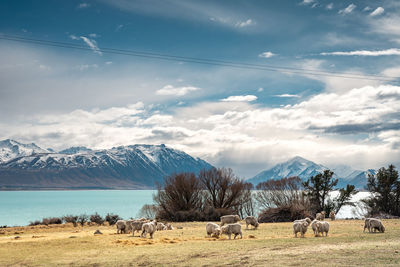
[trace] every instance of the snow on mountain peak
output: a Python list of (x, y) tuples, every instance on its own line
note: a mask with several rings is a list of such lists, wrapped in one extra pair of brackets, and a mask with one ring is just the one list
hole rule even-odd
[(49, 153), (49, 151), (45, 149), (40, 148), (40, 147), (33, 143), (29, 144), (24, 144), (14, 140), (10, 139), (8, 139), (0, 141), (0, 163), (3, 163), (8, 161), (16, 157), (29, 156), (40, 153)]

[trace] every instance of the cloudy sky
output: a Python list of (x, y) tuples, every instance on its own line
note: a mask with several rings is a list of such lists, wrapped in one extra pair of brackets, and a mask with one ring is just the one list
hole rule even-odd
[[(325, 165), (347, 164), (360, 169), (375, 168), (400, 162), (400, 30), (400, 2), (395, 0), (335, 1), (315, 0), (225, 1), (132, 0), (64, 1), (19, 1), (5, 0), (0, 2), (0, 139), (12, 138), (24, 142), (34, 142), (41, 147), (59, 149), (77, 145), (99, 148), (142, 143), (151, 144), (164, 144), (202, 158), (217, 166), (231, 167), (240, 176), (249, 177), (277, 163), (298, 155)], [(73, 49), (4, 40), (3, 36), (17, 36), (82, 46), (89, 50)], [(178, 56), (181, 60), (173, 61), (105, 52), (103, 48), (108, 48)], [(228, 64), (199, 64), (188, 62), (187, 57), (243, 63), (250, 67), (233, 67)]]

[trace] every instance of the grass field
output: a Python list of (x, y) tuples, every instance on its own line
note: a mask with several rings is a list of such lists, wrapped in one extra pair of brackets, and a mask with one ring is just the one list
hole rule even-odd
[[(326, 237), (314, 237), (310, 227), (305, 238), (293, 238), (291, 223), (275, 223), (261, 224), (258, 230), (243, 230), (243, 240), (228, 240), (226, 236), (219, 239), (205, 237), (205, 222), (179, 223), (174, 224), (176, 230), (156, 232), (153, 240), (125, 234), (117, 235), (115, 227), (103, 226), (96, 226), (74, 227), (70, 224), (65, 225), (22, 227), (0, 229), (0, 266), (159, 266), (165, 265), (184, 266), (192, 265), (197, 266), (220, 266), (224, 265), (241, 266), (303, 266), (307, 265), (338, 266), (380, 266), (384, 265), (393, 266), (400, 266), (400, 220), (385, 220), (386, 231), (384, 234), (378, 233), (363, 233), (363, 221), (357, 220), (339, 220), (331, 222), (330, 236)], [(93, 235), (95, 229), (100, 229), (103, 235)], [(176, 229), (179, 225), (183, 229)]]

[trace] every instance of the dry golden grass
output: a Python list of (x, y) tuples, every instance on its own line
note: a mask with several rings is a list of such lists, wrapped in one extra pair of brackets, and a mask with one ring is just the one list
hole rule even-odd
[[(243, 230), (243, 239), (235, 240), (228, 240), (226, 236), (219, 239), (206, 237), (204, 222), (180, 223), (174, 224), (175, 230), (155, 232), (154, 239), (140, 238), (136, 232), (134, 237), (130, 234), (117, 235), (114, 227), (104, 226), (97, 226), (74, 227), (70, 225), (38, 226), (0, 229), (0, 266), (155, 266), (165, 265), (186, 266), (190, 265), (199, 266), (220, 266), (224, 265), (259, 266), (302, 266), (307, 265), (340, 266), (386, 265), (400, 266), (400, 220), (384, 220), (387, 231), (383, 234), (363, 233), (363, 221), (356, 220), (348, 221), (337, 220), (332, 222), (330, 234), (327, 238), (323, 237), (313, 237), (311, 228), (307, 233), (305, 238), (294, 238), (292, 232), (292, 223), (261, 224), (258, 230)], [(100, 230), (104, 235), (93, 235), (96, 229)], [(181, 225), (182, 229), (175, 229)], [(16, 235), (21, 238), (15, 239)]]

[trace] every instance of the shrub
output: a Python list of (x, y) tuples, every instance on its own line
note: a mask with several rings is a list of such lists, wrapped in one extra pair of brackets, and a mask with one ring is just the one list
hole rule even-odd
[(95, 224), (101, 225), (103, 224), (105, 220), (96, 212), (96, 213), (90, 216), (90, 222), (97, 223)]
[(291, 205), (287, 205), (274, 208), (269, 208), (264, 210), (259, 214), (258, 221), (263, 223), (268, 222), (290, 222), (298, 219), (302, 219), (308, 217), (312, 219), (313, 219), (308, 209), (308, 207), (306, 207), (300, 204), (293, 204)]
[(80, 226), (84, 226), (85, 223), (88, 222), (89, 218), (89, 216), (85, 214), (82, 214), (78, 216), (78, 220), (77, 221), (82, 225)]
[(62, 224), (63, 222), (62, 218), (54, 217), (50, 217), (48, 218), (43, 218), (41, 224), (45, 225), (54, 224)]
[(75, 228), (77, 225), (78, 220), (78, 216), (68, 215), (67, 215), (63, 217), (63, 220), (67, 223), (72, 223)]
[(29, 226), (34, 226), (42, 224), (41, 223), (41, 221), (40, 220), (36, 220), (34, 221), (29, 223)]
[(106, 218), (105, 216), (105, 221), (107, 221), (108, 222), (110, 226), (115, 224), (118, 220), (122, 219), (123, 218), (119, 217), (119, 215), (107, 213)]

